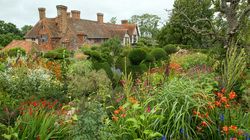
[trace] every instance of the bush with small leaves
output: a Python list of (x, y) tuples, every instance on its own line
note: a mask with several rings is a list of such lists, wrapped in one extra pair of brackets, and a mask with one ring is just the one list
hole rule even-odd
[(154, 48), (153, 50), (152, 48), (151, 54), (155, 59), (156, 61), (165, 60), (167, 57), (167, 55), (165, 51), (163, 50), (165, 49), (159, 48)]
[(11, 57), (17, 57), (18, 55), (25, 56), (26, 54), (25, 50), (19, 47), (15, 48), (13, 48), (7, 51), (8, 56)]
[(178, 46), (173, 44), (169, 44), (163, 47), (167, 54), (172, 54), (177, 52), (178, 50)]
[(131, 64), (136, 65), (138, 65), (146, 58), (147, 54), (142, 48), (136, 48), (132, 50), (129, 54), (129, 56), (128, 56), (131, 63)]

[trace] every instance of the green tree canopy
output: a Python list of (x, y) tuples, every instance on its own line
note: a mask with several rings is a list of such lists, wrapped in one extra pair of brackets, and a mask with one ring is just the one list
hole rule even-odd
[(25, 25), (21, 28), (21, 32), (23, 36), (24, 35), (29, 31), (31, 30), (33, 26), (31, 25)]
[(174, 7), (170, 16), (170, 20), (169, 21), (162, 29), (159, 34), (158, 39), (160, 45), (173, 44), (181, 44), (199, 46), (205, 46), (209, 43), (206, 41), (208, 41), (207, 37), (204, 37), (199, 34), (196, 33), (199, 31), (193, 30), (192, 29), (187, 27), (196, 27), (200, 29), (212, 30), (211, 29), (209, 23), (204, 20), (205, 21), (196, 21), (198, 19), (205, 19), (209, 21), (211, 21), (214, 13), (212, 7), (211, 9), (212, 4), (211, 0), (198, 0), (200, 1), (194, 0), (176, 0), (174, 4)]
[(161, 18), (159, 16), (146, 13), (147, 14), (139, 15), (133, 15), (129, 21), (131, 22), (129, 23), (134, 23), (138, 25), (140, 29), (141, 35), (143, 37), (152, 37), (152, 38), (156, 37), (156, 36), (158, 32), (158, 30), (159, 22)]

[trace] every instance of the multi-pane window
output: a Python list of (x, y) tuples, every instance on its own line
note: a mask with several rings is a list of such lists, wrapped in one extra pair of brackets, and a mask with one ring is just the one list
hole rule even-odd
[(48, 35), (41, 35), (40, 41), (43, 42), (47, 42), (48, 40)]

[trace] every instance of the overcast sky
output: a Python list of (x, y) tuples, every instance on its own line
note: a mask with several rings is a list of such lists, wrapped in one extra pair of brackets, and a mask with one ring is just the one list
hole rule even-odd
[(96, 20), (96, 13), (100, 12), (104, 14), (104, 21), (107, 22), (109, 21), (111, 17), (117, 17), (119, 23), (121, 19), (129, 19), (133, 15), (140, 15), (146, 13), (155, 14), (162, 18), (163, 21), (166, 21), (168, 17), (168, 13), (163, 9), (172, 9), (173, 4), (175, 0), (0, 0), (0, 20), (3, 20), (7, 22), (11, 22), (17, 25), (19, 28), (25, 25), (33, 25), (37, 22), (39, 18), (38, 11), (38, 7), (42, 7), (46, 8), (46, 17), (56, 17), (56, 5), (64, 5), (68, 7), (68, 11), (71, 10), (81, 10), (81, 18), (84, 19)]

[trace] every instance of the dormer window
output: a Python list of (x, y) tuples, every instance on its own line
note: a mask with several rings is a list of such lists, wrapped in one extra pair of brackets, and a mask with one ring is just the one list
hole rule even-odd
[(40, 41), (43, 43), (47, 42), (48, 40), (48, 35), (44, 34), (46, 35), (41, 35)]

